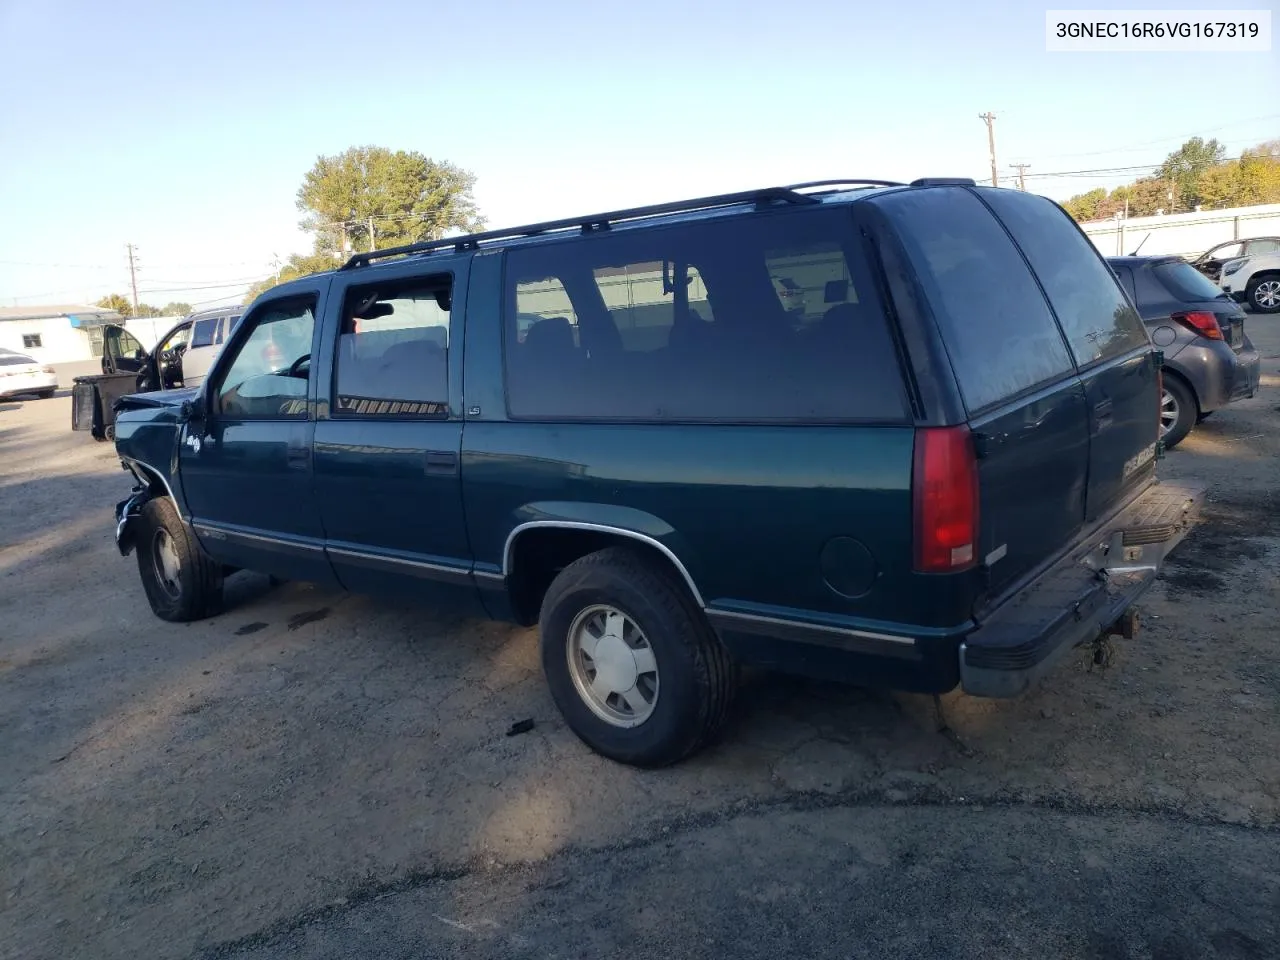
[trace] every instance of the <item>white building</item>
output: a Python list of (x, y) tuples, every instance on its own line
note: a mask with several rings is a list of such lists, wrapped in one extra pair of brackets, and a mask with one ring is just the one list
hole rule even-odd
[(1280, 236), (1280, 204), (1263, 205), (1154, 216), (1112, 219), (1084, 223), (1080, 226), (1104, 256), (1129, 254), (1138, 248), (1141, 255), (1198, 255), (1218, 243), (1268, 236)]
[(71, 363), (87, 361), (101, 355), (102, 343), (101, 328), (104, 323), (121, 323), (121, 317), (114, 311), (99, 307), (76, 304), (42, 306), (0, 307), (0, 347), (29, 355), (41, 363)]

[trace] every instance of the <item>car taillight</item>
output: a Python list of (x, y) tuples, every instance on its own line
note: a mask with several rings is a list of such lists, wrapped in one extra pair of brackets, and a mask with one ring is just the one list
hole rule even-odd
[(1191, 311), (1183, 313), (1176, 313), (1172, 315), (1172, 319), (1198, 334), (1207, 338), (1222, 341), (1224, 337), (1216, 317), (1213, 313), (1205, 311)]
[(937, 573), (957, 572), (973, 566), (976, 558), (978, 522), (978, 485), (977, 466), (972, 436), (966, 426), (921, 429), (916, 430), (913, 477), (915, 568), (918, 572)]

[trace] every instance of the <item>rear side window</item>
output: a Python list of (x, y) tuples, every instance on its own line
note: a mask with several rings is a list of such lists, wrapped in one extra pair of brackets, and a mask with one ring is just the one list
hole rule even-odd
[(193, 325), (191, 343), (192, 348), (206, 347), (214, 345), (217, 339), (221, 318), (210, 318), (196, 321)]
[(1123, 295), (1108, 267), (1064, 211), (1044, 197), (1015, 191), (983, 190), (982, 197), (991, 205), (1021, 248), (1043, 286), (1078, 364), (1083, 367), (1149, 344), (1148, 338), (1140, 317)]
[(936, 315), (965, 403), (971, 413), (1072, 371), (1072, 364), (1058, 328), (1040, 291), (1019, 252), (987, 208), (968, 191), (958, 188), (932, 188), (889, 193), (875, 200), (894, 224)]
[(442, 274), (350, 289), (346, 294), (342, 326), (336, 347), (336, 362), (334, 416), (443, 418), (448, 416), (448, 339), (451, 303), (452, 275)]
[(505, 354), (509, 414), (514, 418), (650, 421), (902, 421), (906, 416), (903, 386), (890, 331), (846, 210), (824, 210), (699, 222), (672, 227), (633, 230), (511, 250), (506, 261)]
[(1165, 288), (1177, 299), (1184, 302), (1211, 301), (1223, 297), (1223, 292), (1205, 276), (1188, 263), (1180, 261), (1168, 261), (1154, 265), (1151, 270), (1159, 279)]

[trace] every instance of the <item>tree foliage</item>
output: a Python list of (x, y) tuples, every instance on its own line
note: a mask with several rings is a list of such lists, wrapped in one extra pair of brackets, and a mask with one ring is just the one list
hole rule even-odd
[[(301, 226), (315, 235), (315, 252), (365, 250), (439, 238), (451, 231), (472, 232), (484, 227), (472, 194), (476, 175), (447, 162), (435, 161), (415, 151), (394, 151), (378, 146), (361, 146), (333, 156), (321, 156), (306, 175), (297, 195), (297, 208), (305, 214)], [(370, 219), (374, 235), (371, 244)]]
[(249, 287), (242, 302), (248, 304), (262, 293), (278, 284), (290, 281), (310, 274), (331, 270), (340, 265), (342, 261), (332, 252), (317, 252), (303, 255), (294, 254), (281, 268), (278, 275), (267, 278)]
[(101, 298), (96, 305), (105, 309), (112, 310), (124, 318), (133, 317), (133, 306), (131, 301), (123, 295), (118, 293), (112, 293)]
[(1110, 191), (1098, 188), (1070, 198), (1062, 205), (1077, 221), (1107, 219), (1124, 212), (1131, 217), (1189, 211), (1199, 206), (1204, 210), (1280, 202), (1280, 140), (1270, 140), (1243, 151), (1239, 160), (1225, 160), (1225, 148), (1217, 140), (1189, 139), (1167, 157), (1154, 174)]
[(299, 225), (313, 234), (313, 253), (291, 256), (275, 275), (248, 287), (245, 297), (246, 304), (275, 285), (313, 273), (334, 269), (351, 253), (440, 238), (453, 232), (475, 232), (485, 227), (472, 193), (476, 179), (475, 174), (447, 162), (433, 160), (415, 151), (394, 151), (377, 146), (352, 147), (340, 154), (320, 157), (305, 176), (296, 196), (297, 207), (305, 216)]

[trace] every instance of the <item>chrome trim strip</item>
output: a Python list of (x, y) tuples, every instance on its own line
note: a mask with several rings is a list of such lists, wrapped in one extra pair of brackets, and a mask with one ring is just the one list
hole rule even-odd
[(204, 521), (193, 521), (192, 526), (198, 534), (202, 533), (215, 539), (227, 539), (247, 541), (273, 546), (290, 548), (300, 551), (314, 553), (323, 553), (325, 549), (323, 545), (315, 544), (299, 540), (263, 535)]
[(366, 551), (326, 545), (325, 550), (331, 555), (362, 563), (369, 566), (388, 566), (394, 568), (401, 568), (411, 573), (428, 576), (434, 579), (450, 579), (465, 583), (469, 581), (471, 570), (467, 568), (405, 558)]
[(813, 622), (731, 611), (718, 608), (711, 608), (706, 612), (713, 617), (731, 620), (742, 620), (765, 624), (809, 630), (841, 636), (880, 641), (912, 646), (916, 644), (916, 638), (812, 623)]
[(683, 578), (699, 607), (705, 609), (706, 604), (687, 569), (675, 554), (666, 546), (651, 536), (623, 528), (587, 522), (558, 520), (538, 520), (519, 524), (509, 533), (504, 547), (502, 571), (504, 578), (510, 575), (512, 550), (515, 539), (523, 531), (534, 528), (544, 527), (605, 532), (623, 536), (640, 541), (656, 548), (672, 562)]
[(182, 508), (175, 496), (167, 479), (154, 468), (138, 460), (121, 455), (121, 461), (141, 470), (146, 475), (155, 477), (164, 486), (168, 496), (173, 503), (175, 510), (183, 522), (190, 522), (190, 517), (182, 512)]
[(474, 577), (493, 581), (500, 584), (504, 584), (506, 580), (506, 575), (499, 571), (497, 572), (485, 570), (473, 570), (471, 572)]

